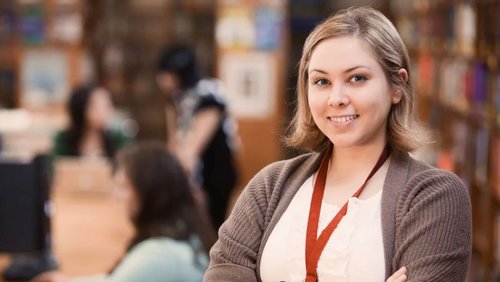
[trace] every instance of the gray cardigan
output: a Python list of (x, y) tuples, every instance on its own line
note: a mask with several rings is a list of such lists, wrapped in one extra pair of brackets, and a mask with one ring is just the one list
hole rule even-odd
[[(384, 251), (386, 270), (386, 279), (403, 265), (407, 267), (408, 281), (465, 281), (471, 253), (471, 207), (467, 189), (457, 176), (451, 173), (431, 167), (410, 157), (407, 153), (393, 152), (383, 188), (382, 197), (382, 222)], [(260, 281), (260, 259), (265, 245), (270, 234), (301, 185), (318, 169), (323, 153), (310, 153), (292, 159), (274, 163), (261, 170), (249, 183), (240, 196), (230, 216), (219, 230), (219, 239), (210, 251), (210, 264), (203, 281)]]

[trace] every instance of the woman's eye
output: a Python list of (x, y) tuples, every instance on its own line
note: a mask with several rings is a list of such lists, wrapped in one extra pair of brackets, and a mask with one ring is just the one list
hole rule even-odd
[(367, 78), (365, 76), (361, 75), (353, 75), (349, 80), (349, 82), (351, 82), (355, 83), (367, 80)]
[(324, 79), (318, 79), (314, 81), (314, 84), (317, 85), (321, 86), (328, 85), (329, 81), (328, 83), (328, 80)]

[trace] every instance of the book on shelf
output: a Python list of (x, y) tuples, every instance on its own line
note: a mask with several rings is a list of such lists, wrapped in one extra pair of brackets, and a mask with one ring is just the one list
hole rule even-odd
[(444, 60), (440, 68), (440, 80), (437, 82), (439, 86), (439, 93), (441, 102), (446, 105), (462, 113), (468, 112), (470, 107), (469, 100), (470, 102), (472, 93), (471, 89), (472, 83), (472, 72), (467, 62), (461, 58), (450, 58)]
[(434, 69), (435, 69), (433, 56), (429, 53), (421, 52), (417, 58), (418, 62), (418, 83), (417, 88), (425, 95), (432, 95), (432, 88), (434, 84)]
[(483, 254), (486, 253), (491, 252), (493, 243), (491, 240), (494, 231), (492, 222), (493, 223), (495, 219), (495, 214), (493, 210), (493, 203), (488, 193), (480, 192), (482, 193), (476, 193), (476, 204), (473, 208), (473, 234), (474, 244), (475, 248), (480, 250)]
[(456, 26), (454, 21), (455, 17), (455, 6), (453, 5), (447, 5), (444, 10), (444, 30), (445, 46), (447, 50), (454, 50), (456, 45), (455, 40), (456, 42), (455, 35), (455, 26)]
[[(500, 244), (497, 243), (496, 246), (495, 255), (496, 261), (496, 265), (494, 266), (496, 270), (495, 271), (497, 279), (498, 282), (498, 277), (500, 277)], [(495, 229), (496, 234), (495, 236), (496, 238), (500, 237), (500, 210), (496, 212), (496, 223), (495, 221), (496, 231)]]
[(473, 68), (472, 83), (473, 90), (472, 93), (472, 102), (473, 108), (476, 113), (484, 113), (486, 109), (485, 108), (487, 101), (488, 95), (487, 72), (487, 66), (481, 62), (475, 63)]
[(491, 175), (494, 177), (493, 182), (495, 193), (497, 197), (498, 202), (500, 203), (500, 133), (498, 133), (493, 142), (492, 157)]
[(8, 5), (4, 6), (0, 6), (0, 47), (8, 42), (12, 41), (15, 29), (15, 12), (13, 6), (14, 5)]
[(496, 115), (496, 127), (499, 128), (500, 128), (500, 69), (498, 69), (495, 75), (496, 75), (496, 90), (494, 93), (495, 97), (496, 111), (495, 109)]
[(467, 137), (469, 133), (467, 124), (465, 120), (461, 119), (456, 119), (452, 126), (453, 144), (452, 149), (452, 153), (455, 157), (455, 161), (457, 165), (461, 167), (463, 171), (465, 166), (468, 159), (467, 150)]
[(443, 109), (439, 103), (430, 103), (430, 106), (429, 115), (427, 118), (427, 124), (430, 128), (434, 130), (439, 131), (441, 130), (440, 126), (443, 124), (441, 122), (444, 116)]
[[(497, 55), (500, 55), (500, 28), (491, 28), (495, 30), (496, 34), (496, 51)], [(496, 22), (494, 26), (492, 27), (496, 27), (500, 26), (500, 1), (497, 1), (496, 13), (497, 17), (496, 18)]]
[(495, 41), (496, 33), (498, 29), (493, 27), (498, 26), (496, 12), (495, 7), (495, 3), (492, 1), (489, 2), (481, 3), (478, 6), (479, 12), (480, 14), (478, 18), (478, 52), (479, 56), (484, 58), (490, 53), (494, 51), (495, 47)]
[(14, 108), (16, 103), (15, 98), (15, 94), (16, 74), (14, 70), (11, 66), (0, 66), (0, 108)]
[(489, 141), (490, 133), (488, 128), (484, 127), (480, 127), (476, 133), (475, 138), (476, 136), (475, 153), (475, 177), (477, 185), (487, 185), (488, 179), (489, 174), (488, 173), (489, 147)]
[(476, 32), (476, 20), (477, 14), (472, 3), (464, 2), (458, 4), (454, 19), (455, 21), (455, 25), (457, 29), (455, 34), (457, 37), (458, 51), (462, 54), (466, 56), (473, 56), (475, 52)]
[(42, 2), (38, 2), (27, 4), (22, 4), (20, 7), (19, 18), (19, 22), (21, 34), (22, 39), (25, 44), (34, 45), (39, 45), (45, 42), (46, 37), (45, 30), (46, 29), (45, 10)]
[(450, 171), (455, 171), (455, 156), (449, 150), (443, 149), (441, 149), (437, 152), (436, 165), (438, 168)]

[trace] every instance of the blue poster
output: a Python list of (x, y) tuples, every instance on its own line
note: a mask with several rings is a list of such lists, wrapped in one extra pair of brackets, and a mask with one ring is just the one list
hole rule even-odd
[(255, 44), (255, 48), (259, 50), (267, 51), (271, 51), (278, 47), (284, 36), (282, 36), (284, 27), (283, 25), (284, 17), (283, 12), (277, 9), (268, 8), (264, 7), (256, 8), (255, 17), (255, 27), (256, 33)]
[(43, 9), (41, 4), (32, 4), (23, 6), (20, 18), (20, 27), (22, 35), (23, 42), (27, 44), (33, 44), (35, 45), (43, 43), (44, 39), (44, 18)]

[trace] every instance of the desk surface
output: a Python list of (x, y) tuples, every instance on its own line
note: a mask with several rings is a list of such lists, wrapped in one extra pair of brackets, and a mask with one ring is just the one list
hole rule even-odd
[(59, 261), (63, 272), (69, 275), (87, 275), (106, 272), (112, 267), (123, 253), (132, 234), (132, 230), (121, 203), (109, 193), (101, 193), (78, 191), (80, 192), (56, 190), (53, 196), (53, 202), (55, 209), (52, 221), (54, 249), (56, 257)]
[[(59, 262), (62, 272), (69, 276), (89, 275), (106, 272), (112, 267), (123, 253), (132, 234), (132, 229), (123, 210), (121, 203), (108, 192), (99, 193), (94, 191), (77, 191), (55, 187), (52, 196), (52, 203), (54, 208), (52, 218), (52, 228), (54, 251), (56, 257)], [(0, 259), (0, 267), (7, 265), (9, 260), (4, 254)]]

